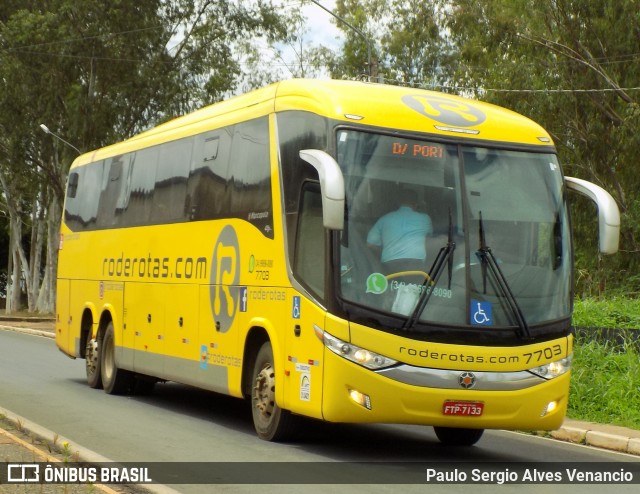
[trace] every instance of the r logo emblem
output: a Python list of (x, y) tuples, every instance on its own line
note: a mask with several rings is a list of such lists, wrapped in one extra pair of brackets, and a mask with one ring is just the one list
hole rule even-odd
[(455, 127), (467, 127), (476, 126), (482, 124), (486, 118), (485, 114), (470, 103), (444, 96), (430, 95), (407, 95), (402, 98), (403, 103), (424, 116), (443, 124)]
[(218, 238), (215, 245), (211, 264), (210, 297), (212, 311), (215, 321), (219, 323), (219, 331), (223, 333), (229, 330), (239, 308), (240, 294), (239, 280), (240, 278), (239, 245), (236, 233), (232, 227), (227, 225), (223, 229)]

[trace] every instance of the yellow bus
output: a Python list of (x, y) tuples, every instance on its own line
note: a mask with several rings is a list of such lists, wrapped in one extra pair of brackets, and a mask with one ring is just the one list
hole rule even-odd
[(561, 426), (567, 405), (572, 351), (572, 248), (566, 191), (572, 188), (589, 196), (598, 205), (601, 252), (613, 253), (618, 249), (619, 213), (613, 198), (598, 186), (562, 175), (552, 140), (540, 126), (508, 110), (469, 99), (427, 91), (359, 82), (290, 79), (200, 110), (116, 144), (80, 156), (70, 168), (60, 237), (57, 290), (57, 347), (70, 357), (86, 359), (87, 384), (113, 394), (149, 390), (157, 382), (174, 381), (249, 400), (258, 437), (278, 441), (290, 435), (300, 415), (331, 422), (423, 424), (433, 426), (442, 443), (473, 445), (486, 429), (550, 430)]

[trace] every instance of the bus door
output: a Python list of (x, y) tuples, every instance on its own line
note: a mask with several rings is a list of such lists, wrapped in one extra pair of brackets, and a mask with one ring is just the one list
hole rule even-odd
[(291, 312), (285, 323), (285, 401), (284, 408), (299, 413), (321, 419), (323, 364), (324, 348), (315, 331), (325, 327), (326, 317), (326, 311), (304, 296), (299, 295), (297, 291), (291, 290)]
[(285, 393), (287, 400), (285, 407), (293, 411), (321, 418), (322, 367), (323, 345), (316, 335), (316, 328), (323, 329), (325, 324), (326, 311), (321, 305), (325, 297), (326, 231), (323, 222), (322, 201), (319, 184), (313, 180), (303, 184), (296, 228), (296, 236), (293, 257), (294, 276), (299, 283), (303, 285), (307, 293), (292, 290), (290, 313), (285, 324), (285, 347), (287, 351), (287, 359), (285, 371), (287, 389)]

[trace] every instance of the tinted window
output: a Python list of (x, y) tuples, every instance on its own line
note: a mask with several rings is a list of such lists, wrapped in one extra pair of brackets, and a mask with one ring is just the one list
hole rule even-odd
[(245, 219), (252, 223), (266, 235), (273, 237), (272, 221), (268, 131), (268, 122), (266, 118), (235, 125), (228, 182), (232, 190), (230, 209), (232, 216)]
[(273, 215), (272, 210), (268, 118), (264, 117), (191, 137), (170, 142), (78, 168), (70, 174), (65, 209), (65, 220), (72, 230), (121, 227), (233, 217), (252, 222), (266, 237), (273, 238)]
[(150, 223), (175, 222), (186, 219), (185, 208), (185, 203), (187, 187), (187, 182), (191, 161), (191, 154), (193, 146), (193, 139), (183, 139), (162, 145), (158, 160), (155, 177), (155, 183), (152, 204)]
[(296, 245), (293, 264), (295, 275), (313, 292), (322, 299), (324, 298), (324, 290), (325, 286), (324, 275), (325, 244), (324, 239), (325, 230), (323, 224), (322, 203), (319, 185), (317, 183), (307, 182), (302, 193), (300, 212), (298, 221)]
[(328, 144), (327, 122), (325, 118), (306, 112), (292, 111), (278, 114), (277, 118), (282, 178), (287, 229), (288, 247), (290, 253), (294, 251), (300, 197), (302, 185), (306, 180), (318, 180), (318, 174), (314, 167), (299, 157), (299, 151), (303, 149), (314, 149), (327, 150)]
[(227, 182), (228, 171), (232, 140), (232, 128), (225, 128), (196, 136), (190, 175), (188, 181), (187, 208), (190, 220), (197, 220), (212, 219), (224, 217), (229, 208), (229, 202)]
[(123, 220), (126, 225), (143, 225), (148, 223), (150, 219), (153, 202), (153, 198), (155, 183), (156, 169), (159, 151), (158, 146), (151, 148), (139, 151), (132, 155), (129, 197)]
[[(100, 161), (77, 169), (70, 175), (70, 184), (74, 184), (76, 192), (74, 197), (68, 196), (65, 211), (65, 220), (72, 229), (90, 229), (95, 228), (99, 206), (99, 201), (103, 184), (104, 162)], [(72, 178), (75, 173), (78, 178)]]
[(123, 156), (118, 156), (105, 161), (109, 163), (103, 176), (97, 219), (97, 226), (102, 228), (113, 226), (115, 219), (114, 212), (123, 187), (127, 180), (127, 176), (123, 174)]

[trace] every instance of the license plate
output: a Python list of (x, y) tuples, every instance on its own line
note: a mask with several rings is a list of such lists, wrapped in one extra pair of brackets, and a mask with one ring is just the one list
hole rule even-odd
[(443, 405), (443, 414), (451, 416), (480, 416), (483, 414), (484, 406), (484, 402), (466, 401), (445, 401)]

